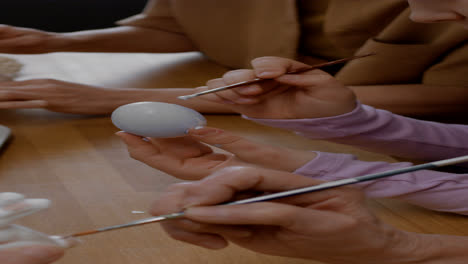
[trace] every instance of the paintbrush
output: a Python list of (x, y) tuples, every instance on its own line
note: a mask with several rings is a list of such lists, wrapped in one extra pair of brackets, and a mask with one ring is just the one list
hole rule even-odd
[[(256, 78), (251, 80), (237, 83), (216, 88), (196, 93), (188, 95), (178, 96), (178, 99), (186, 100), (203, 95), (218, 92), (223, 90), (230, 89), (244, 85), (256, 83), (270, 79), (266, 79)], [(287, 74), (295, 74), (300, 73), (333, 65), (344, 63), (353, 60), (375, 55), (375, 53), (369, 53), (367, 54), (354, 56), (337, 60), (327, 62), (310, 66), (305, 67), (294, 71), (287, 72)]]
[[(237, 205), (261, 202), (282, 198), (308, 193), (318, 191), (354, 184), (377, 179), (425, 169), (431, 169), (461, 163), (468, 162), (468, 155), (459, 157), (432, 162), (422, 164), (409, 167), (403, 168), (382, 172), (351, 178), (328, 182), (312, 186), (295, 189), (261, 196), (225, 203), (220, 205)], [(183, 217), (185, 213), (183, 211), (176, 213), (147, 218), (120, 225), (111, 226), (77, 233), (66, 236), (62, 238), (77, 237), (113, 230), (135, 226)]]

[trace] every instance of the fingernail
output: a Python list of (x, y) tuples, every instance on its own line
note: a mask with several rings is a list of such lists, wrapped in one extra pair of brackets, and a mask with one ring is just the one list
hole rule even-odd
[(200, 244), (205, 247), (211, 249), (220, 249), (225, 247), (226, 246), (225, 243), (223, 243), (218, 241), (214, 241), (209, 240), (205, 241), (201, 241)]
[(265, 72), (261, 72), (256, 75), (261, 78), (264, 77), (269, 77), (273, 75), (274, 74), (275, 74), (274, 72), (264, 71)]
[(185, 132), (185, 134), (189, 134), (191, 132), (189, 131), (202, 129), (205, 127), (203, 126), (195, 126), (197, 127), (187, 129)]
[(239, 228), (239, 229), (227, 232), (226, 235), (231, 236), (229, 237), (242, 238), (247, 238), (252, 236), (253, 234), (253, 232), (248, 230)]
[(184, 201), (185, 205), (182, 209), (183, 211), (188, 210), (188, 209), (193, 207), (200, 206), (200, 202), (192, 199), (187, 199)]
[(195, 127), (194, 129), (190, 131), (190, 134), (193, 135), (202, 137), (205, 136), (211, 136), (221, 132), (222, 130), (214, 128), (206, 127)]

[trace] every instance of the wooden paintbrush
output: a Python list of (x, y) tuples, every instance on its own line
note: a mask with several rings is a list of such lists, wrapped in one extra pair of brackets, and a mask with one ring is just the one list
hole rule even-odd
[[(318, 191), (354, 184), (377, 179), (425, 169), (431, 169), (461, 163), (468, 162), (468, 155), (450, 159), (442, 160), (409, 167), (372, 174), (334, 181), (324, 183), (312, 186), (290, 190), (256, 197), (221, 204), (224, 205), (234, 205), (245, 204), (266, 201), (293, 196)], [(176, 213), (152, 217), (130, 222), (125, 224), (112, 226), (76, 233), (61, 237), (64, 238), (77, 237), (89, 235), (107, 231), (142, 225), (166, 220), (179, 218), (184, 216), (184, 211)]]
[[(188, 95), (180, 96), (176, 97), (179, 99), (186, 100), (203, 95), (218, 92), (223, 90), (230, 89), (244, 85), (246, 85), (268, 80), (268, 79), (255, 78), (255, 79), (247, 81), (237, 83), (212, 89), (192, 94)], [(308, 71), (315, 69), (319, 69), (328, 66), (344, 63), (353, 60), (375, 55), (375, 53), (368, 53), (370, 54), (359, 55), (332, 61), (314, 65), (306, 67), (293, 71), (287, 72), (287, 74), (291, 74), (300, 73)]]

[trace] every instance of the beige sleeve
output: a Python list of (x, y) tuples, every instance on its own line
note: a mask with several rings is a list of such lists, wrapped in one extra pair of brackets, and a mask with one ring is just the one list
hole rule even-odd
[(210, 59), (220, 64), (233, 68), (243, 68), (250, 67), (250, 61), (256, 57), (267, 56), (277, 56), (291, 58), (295, 58), (299, 39), (299, 25), (295, 0), (240, 0), (230, 1), (208, 0), (152, 0), (147, 6), (143, 13), (118, 22), (121, 25), (125, 25), (157, 29), (186, 34), (197, 47), (201, 51)]
[(371, 38), (357, 53), (362, 54), (374, 52), (378, 55), (360, 60), (353, 61), (347, 64), (336, 76), (339, 80), (348, 85), (379, 85), (419, 83), (430, 85), (453, 86), (468, 86), (468, 45), (463, 45), (453, 50), (442, 48), (438, 45), (421, 45), (415, 44), (411, 45), (391, 44), (381, 42)]
[(171, 10), (171, 0), (150, 0), (141, 14), (138, 14), (122, 20), (115, 22), (119, 25), (124, 26), (130, 26), (162, 30), (170, 32), (179, 33), (184, 33), (182, 28), (174, 17)]
[(466, 30), (459, 25), (452, 23), (426, 24), (412, 22), (409, 18), (410, 9), (406, 9), (376, 36), (368, 40), (356, 53), (361, 54), (376, 52), (376, 56), (353, 61), (345, 65), (336, 76), (339, 80), (348, 85), (378, 85), (407, 84), (419, 84), (449, 86), (468, 86), (468, 46), (466, 42)]
[(423, 76), (423, 83), (433, 85), (459, 86), (463, 86), (468, 88), (468, 45), (463, 45), (446, 56), (438, 63), (433, 66), (426, 71)]

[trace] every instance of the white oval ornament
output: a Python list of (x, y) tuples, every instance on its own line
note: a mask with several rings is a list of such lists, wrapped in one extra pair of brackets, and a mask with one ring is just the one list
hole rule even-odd
[(186, 131), (191, 128), (206, 125), (206, 119), (199, 113), (189, 108), (174, 104), (155, 102), (138, 102), (121, 106), (114, 110), (111, 116), (112, 121), (115, 126), (124, 131), (133, 134), (146, 137), (163, 138), (167, 138), (180, 137), (186, 135)]

